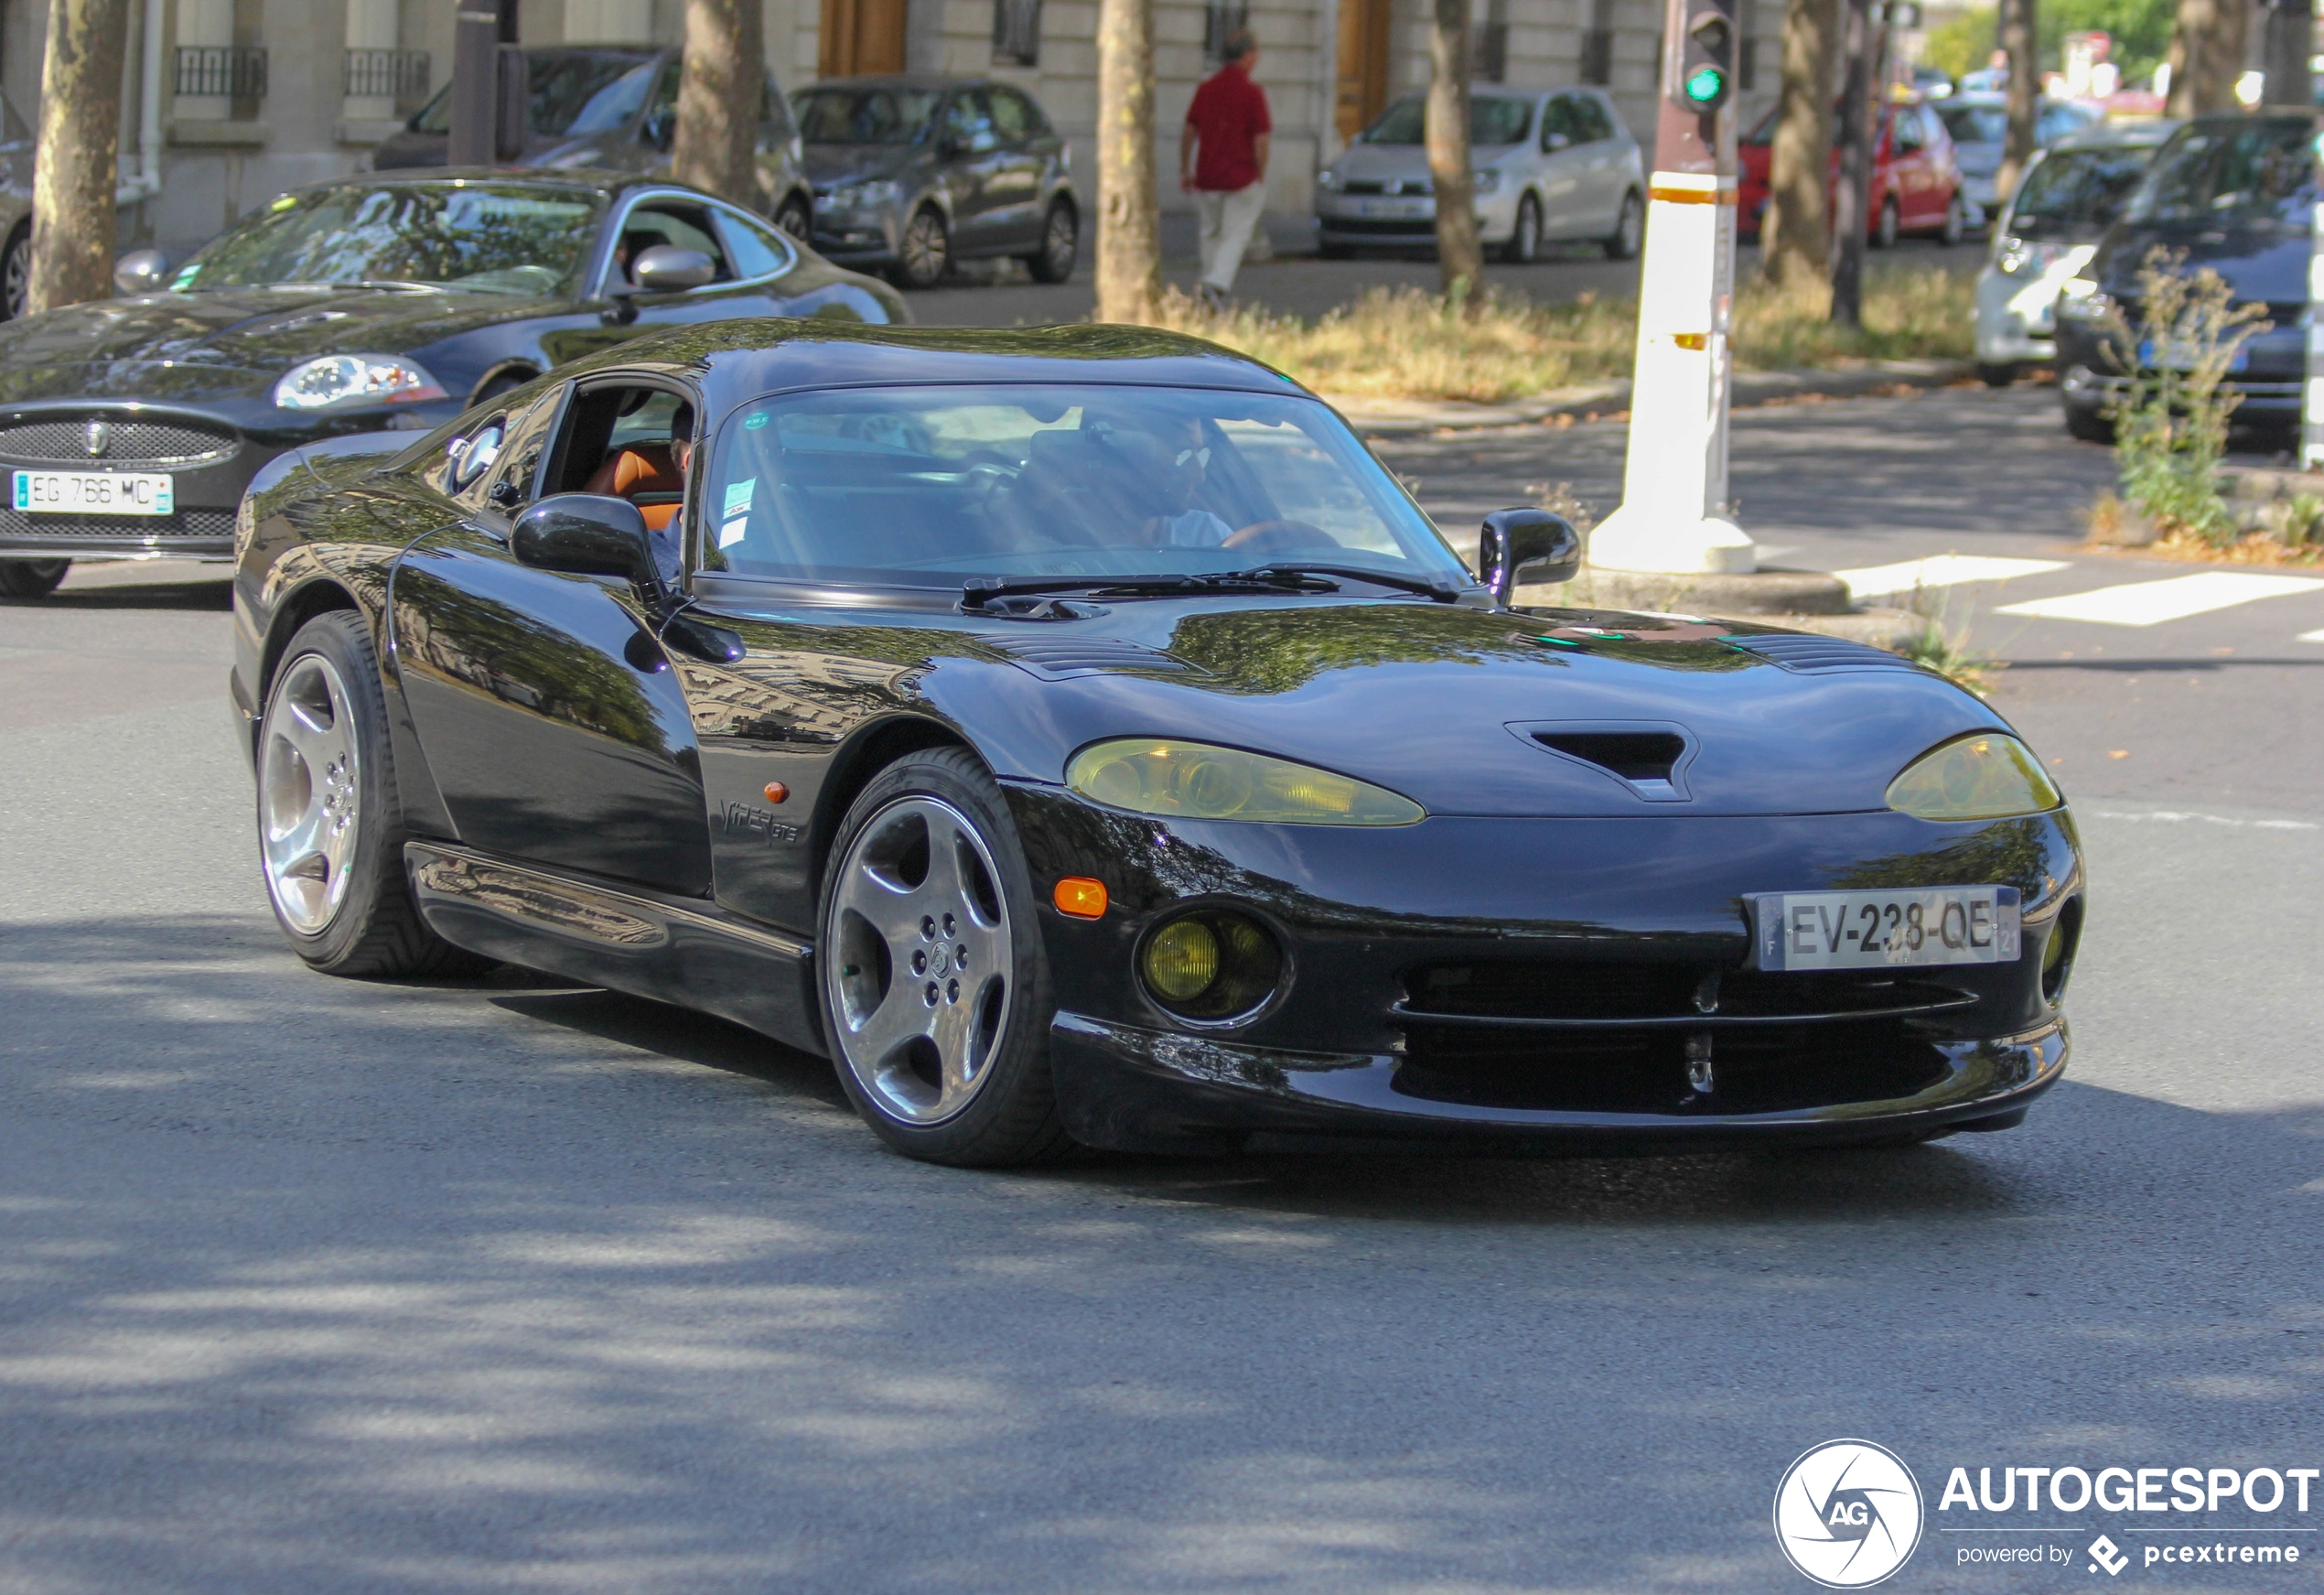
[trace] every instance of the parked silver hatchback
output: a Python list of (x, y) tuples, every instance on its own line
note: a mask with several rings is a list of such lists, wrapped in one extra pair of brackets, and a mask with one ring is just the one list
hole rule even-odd
[[(1607, 95), (1598, 89), (1527, 90), (1481, 84), (1472, 92), (1470, 137), (1477, 216), (1483, 240), (1502, 260), (1521, 264), (1537, 259), (1545, 242), (1595, 242), (1613, 259), (1630, 259), (1641, 247), (1645, 210), (1645, 183), (1640, 149)], [(1392, 102), (1319, 177), (1317, 203), (1319, 254), (1342, 258), (1361, 246), (1426, 246), (1434, 241), (1435, 204), (1426, 150), (1424, 100), (1416, 94)]]

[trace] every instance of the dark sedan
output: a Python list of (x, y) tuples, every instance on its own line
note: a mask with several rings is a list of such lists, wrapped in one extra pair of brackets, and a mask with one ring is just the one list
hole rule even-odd
[(228, 556), (236, 507), (255, 470), (287, 447), (319, 437), (398, 427), (424, 431), (560, 363), (671, 325), (782, 314), (877, 323), (909, 319), (891, 287), (824, 263), (760, 218), (686, 187), (610, 173), (458, 172), (350, 179), (286, 193), (212, 242), (176, 273), (166, 291), (70, 307), (0, 327), (0, 466), (12, 490), (0, 512), (0, 594), (27, 598), (54, 589), (72, 557)]
[(2190, 274), (2207, 268), (2224, 279), (2239, 303), (2264, 306), (2270, 324), (2239, 351), (2228, 381), (2243, 399), (2235, 419), (2284, 429), (2299, 425), (2304, 388), (2312, 216), (2316, 195), (2313, 119), (2294, 115), (2239, 113), (2192, 120), (2166, 144), (2092, 260), (2061, 286), (2057, 307), (2057, 361), (2066, 426), (2076, 437), (2106, 442), (2113, 436), (2106, 405), (2124, 390), (2127, 361), (2151, 361), (2156, 353), (2140, 329), (2144, 308), (2138, 276), (2159, 250), (2163, 270)]
[(786, 321), (677, 331), (577, 363), (429, 436), (285, 458), (253, 486), (236, 582), (233, 689), (257, 774), (257, 851), (289, 947), (318, 971), (406, 975), (499, 958), (709, 1011), (831, 1057), (856, 1110), (894, 1148), (935, 1161), (1006, 1164), (1082, 1145), (1203, 1151), (1292, 1137), (1577, 1149), (1904, 1142), (2015, 1124), (2065, 1067), (2062, 998), (2082, 918), (2082, 868), (2072, 822), (2038, 760), (1979, 700), (1887, 652), (1823, 637), (1685, 618), (1508, 607), (1520, 571), (1564, 580), (1580, 556), (1573, 528), (1537, 509), (1497, 512), (1480, 535), (1478, 579), (1335, 413), (1277, 373), (1197, 340), (1121, 326), (937, 333)]
[(797, 117), (814, 193), (814, 246), (833, 260), (886, 271), (901, 287), (934, 287), (955, 260), (1020, 257), (1037, 282), (1069, 281), (1078, 258), (1081, 210), (1071, 178), (1071, 151), (1033, 98), (1006, 82), (926, 76), (845, 79), (818, 84), (796, 96)]

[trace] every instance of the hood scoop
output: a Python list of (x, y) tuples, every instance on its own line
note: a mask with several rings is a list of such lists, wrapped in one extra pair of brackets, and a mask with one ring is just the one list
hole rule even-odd
[(1675, 724), (1641, 722), (1514, 722), (1507, 727), (1522, 739), (1619, 781), (1636, 796), (1647, 802), (1685, 802), (1690, 797), (1683, 777), (1696, 748), (1693, 736)]
[(1208, 674), (1172, 654), (1121, 640), (1100, 638), (1051, 638), (996, 639), (987, 644), (1032, 674), (1049, 680), (1126, 672)]
[(1773, 633), (1762, 635), (1727, 635), (1719, 640), (1741, 652), (1754, 655), (1794, 673), (1817, 674), (1869, 669), (1919, 670), (1917, 666), (1899, 655), (1866, 643), (1813, 634)]

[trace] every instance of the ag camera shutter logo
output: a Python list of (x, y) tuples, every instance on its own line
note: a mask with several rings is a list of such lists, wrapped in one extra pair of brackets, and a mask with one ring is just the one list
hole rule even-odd
[(1834, 1439), (1811, 1449), (1791, 1464), (1779, 1484), (1772, 1511), (1776, 1538), (1786, 1557), (1802, 1575), (1828, 1589), (1864, 1589), (1888, 1579), (1910, 1558), (1924, 1531), (1924, 1508), (1917, 1481), (1901, 1459), (1877, 1444), (1857, 1439)]

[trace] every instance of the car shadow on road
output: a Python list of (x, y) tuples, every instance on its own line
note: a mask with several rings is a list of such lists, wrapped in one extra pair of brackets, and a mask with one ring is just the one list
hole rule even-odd
[(228, 577), (212, 580), (111, 583), (76, 587), (69, 585), (43, 598), (27, 599), (0, 599), (0, 606), (90, 611), (143, 610), (173, 610), (223, 613), (231, 608), (232, 583)]

